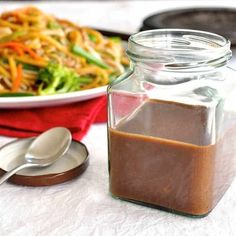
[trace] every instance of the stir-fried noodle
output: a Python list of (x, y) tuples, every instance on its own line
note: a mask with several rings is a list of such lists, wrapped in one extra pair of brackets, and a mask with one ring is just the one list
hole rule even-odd
[(0, 17), (0, 94), (8, 93), (11, 94), (18, 93), (36, 95), (43, 95), (75, 91), (93, 88), (106, 85), (114, 78), (121, 74), (129, 63), (124, 53), (121, 40), (117, 37), (106, 37), (94, 29), (79, 26), (67, 20), (58, 19), (50, 15), (44, 13), (39, 9), (32, 7), (29, 7), (3, 13)]

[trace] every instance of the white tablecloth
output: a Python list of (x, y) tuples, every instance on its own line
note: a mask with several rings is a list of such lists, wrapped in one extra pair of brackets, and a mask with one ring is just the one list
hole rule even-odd
[(78, 179), (62, 184), (56, 186), (35, 188), (16, 186), (9, 184), (0, 185), (0, 235), (20, 235), (24, 236), (33, 235), (82, 235), (80, 236), (95, 235), (104, 236), (125, 235), (170, 236), (205, 236), (232, 236), (236, 235), (236, 180), (215, 209), (207, 217), (199, 219), (194, 219), (176, 215), (158, 210), (145, 207), (114, 199), (109, 195), (108, 186), (107, 149), (106, 124), (93, 125), (88, 134), (83, 140), (90, 152), (90, 163), (88, 169)]
[[(90, 164), (85, 173), (77, 179), (60, 185), (36, 188), (16, 186), (6, 183), (0, 187), (0, 235), (21, 235), (25, 236), (32, 235), (105, 235), (109, 236), (118, 235), (138, 235), (183, 236), (187, 235), (196, 236), (232, 236), (236, 235), (236, 180), (232, 185), (218, 205), (209, 216), (199, 219), (188, 218), (114, 199), (109, 195), (108, 184), (107, 145), (106, 124), (93, 125), (86, 136), (82, 141), (87, 145), (90, 153)], [(78, 19), (81, 23), (103, 28), (120, 30), (124, 32), (134, 32), (139, 28), (141, 19), (145, 16), (158, 10), (166, 9), (170, 7), (198, 5), (215, 5), (236, 6), (235, 1), (202, 1), (178, 1), (118, 2), (105, 2), (101, 4), (84, 2), (74, 3), (60, 3), (56, 5), (52, 3), (37, 3), (41, 8), (56, 14), (60, 13), (64, 17), (69, 16), (74, 19)], [(0, 3), (0, 10), (14, 8), (21, 4), (15, 3), (10, 6), (5, 3)], [(13, 139), (5, 137), (0, 137), (0, 146)]]

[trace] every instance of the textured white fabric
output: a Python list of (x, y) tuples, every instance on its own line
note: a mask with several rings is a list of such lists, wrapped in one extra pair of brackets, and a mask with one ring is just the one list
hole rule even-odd
[[(25, 236), (32, 235), (104, 235), (110, 236), (117, 235), (159, 235), (184, 236), (191, 235), (227, 236), (232, 236), (236, 235), (236, 180), (215, 209), (207, 217), (200, 219), (193, 219), (130, 203), (112, 198), (109, 194), (108, 185), (107, 152), (106, 124), (92, 126), (90, 131), (83, 141), (87, 146), (90, 152), (90, 163), (88, 168), (85, 173), (75, 180), (62, 184), (54, 186), (37, 188), (16, 186), (7, 183), (0, 186), (0, 235), (21, 235)], [(10, 140), (6, 138), (2, 138), (0, 144)]]
[[(90, 152), (90, 165), (84, 174), (75, 180), (57, 186), (34, 188), (17, 186), (6, 183), (0, 187), (0, 236), (11, 235), (29, 236), (34, 235), (73, 235), (77, 236), (98, 235), (104, 236), (122, 235), (129, 236), (133, 235), (164, 236), (232, 236), (236, 235), (236, 180), (218, 205), (210, 215), (201, 219), (192, 219), (114, 199), (109, 195), (108, 182), (107, 149), (106, 124), (93, 125), (88, 134), (83, 140)], [(70, 4), (61, 2), (57, 4), (45, 2), (36, 3), (43, 9), (49, 12), (53, 12), (57, 15), (74, 19), (84, 24), (103, 28), (119, 30), (126, 32), (135, 32), (140, 26), (141, 19), (148, 14), (172, 7), (209, 5), (220, 6), (236, 6), (236, 1), (180, 1), (136, 1), (106, 2), (102, 3), (94, 2), (74, 2)], [(0, 11), (18, 7), (21, 3), (11, 3), (0, 3)], [(12, 139), (0, 136), (0, 146)]]

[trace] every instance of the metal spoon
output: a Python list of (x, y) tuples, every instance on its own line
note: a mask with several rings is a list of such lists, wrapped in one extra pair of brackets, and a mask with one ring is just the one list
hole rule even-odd
[(57, 127), (46, 131), (37, 137), (31, 144), (26, 152), (24, 159), (25, 163), (15, 168), (3, 175), (0, 179), (0, 185), (4, 182), (17, 172), (25, 168), (34, 167), (45, 167), (50, 165), (54, 162), (60, 157), (67, 152), (72, 140), (71, 134), (69, 130), (65, 128), (61, 127)]

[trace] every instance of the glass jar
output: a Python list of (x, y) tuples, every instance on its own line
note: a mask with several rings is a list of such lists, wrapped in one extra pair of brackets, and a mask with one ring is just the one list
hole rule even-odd
[(235, 173), (236, 137), (236, 86), (235, 71), (226, 66), (231, 57), (230, 42), (223, 37), (218, 35), (202, 31), (171, 29), (169, 30), (154, 30), (137, 33), (129, 38), (127, 53), (131, 60), (131, 67), (127, 72), (112, 83), (108, 88), (109, 106), (108, 137), (109, 159), (109, 173), (110, 191), (113, 196), (122, 199), (173, 212), (194, 216), (205, 216), (214, 208), (230, 185)]

